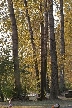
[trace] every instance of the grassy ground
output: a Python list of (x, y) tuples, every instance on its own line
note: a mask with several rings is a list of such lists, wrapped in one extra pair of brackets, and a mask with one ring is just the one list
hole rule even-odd
[[(72, 107), (70, 107), (68, 106), (71, 105), (72, 106), (72, 99), (70, 98), (71, 99), (63, 97), (59, 97), (59, 99), (55, 100), (51, 100), (37, 101), (33, 101), (35, 102), (31, 101), (23, 102), (24, 101), (20, 102), (22, 101), (16, 101), (12, 102), (13, 107), (11, 108), (51, 108), (52, 106), (53, 105), (57, 103), (61, 104), (60, 105), (60, 108), (68, 108), (72, 108)], [(7, 108), (8, 104), (8, 102), (0, 102), (0, 108)]]

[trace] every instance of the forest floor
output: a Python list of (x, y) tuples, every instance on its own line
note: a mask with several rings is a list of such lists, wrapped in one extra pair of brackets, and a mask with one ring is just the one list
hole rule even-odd
[[(49, 100), (39, 101), (25, 101), (27, 102), (21, 101), (12, 101), (12, 106), (13, 104), (12, 108), (50, 108), (54, 105), (58, 103), (60, 104), (60, 108), (72, 108), (72, 98), (66, 98), (62, 96), (60, 96), (59, 99), (53, 100), (47, 99)], [(8, 102), (0, 102), (0, 108), (7, 108), (8, 106)]]

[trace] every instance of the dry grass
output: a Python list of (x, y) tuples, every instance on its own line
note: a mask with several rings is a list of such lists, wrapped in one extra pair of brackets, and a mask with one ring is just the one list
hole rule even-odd
[[(72, 108), (72, 107), (67, 107), (70, 105), (72, 106), (72, 99), (71, 98), (69, 99), (68, 97), (68, 99), (64, 97), (59, 97), (59, 99), (55, 100), (51, 100), (37, 101), (26, 101), (28, 102), (16, 101), (12, 102), (13, 107), (11, 108), (51, 108), (51, 106), (57, 103), (61, 104), (60, 105), (60, 108)], [(0, 108), (7, 108), (8, 104), (8, 102), (0, 102)]]

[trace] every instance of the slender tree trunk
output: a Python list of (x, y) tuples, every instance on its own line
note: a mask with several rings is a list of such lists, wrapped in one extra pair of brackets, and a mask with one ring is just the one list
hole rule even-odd
[(44, 84), (44, 76), (45, 78), (44, 73), (44, 49), (43, 51), (44, 47), (44, 40), (43, 42), (44, 36), (44, 25), (42, 21), (40, 25), (41, 25), (41, 99), (42, 101), (45, 97)]
[[(4, 102), (4, 96), (1, 89), (1, 81), (0, 84), (0, 93), (1, 101)], [(1, 78), (1, 77), (0, 76), (0, 78)]]
[(19, 65), (18, 54), (18, 34), (16, 22), (14, 11), (13, 4), (12, 0), (8, 0), (8, 4), (10, 15), (10, 17), (12, 25), (12, 35), (13, 49), (13, 58), (14, 66), (14, 70), (15, 84), (15, 90), (17, 97), (17, 99), (20, 95), (21, 88), (20, 79)]
[(1, 90), (0, 91), (1, 101), (4, 102), (4, 96)]
[(31, 42), (33, 50), (33, 57), (35, 65), (36, 76), (37, 82), (37, 87), (39, 90), (40, 86), (39, 79), (39, 75), (38, 64), (36, 54), (36, 46), (34, 41), (33, 32), (30, 19), (30, 15), (29, 17), (27, 6), (28, 8), (27, 3), (27, 2), (28, 1), (24, 0), (24, 2), (26, 9), (26, 15), (28, 22), (29, 29)]
[(60, 91), (63, 92), (65, 88), (64, 75), (64, 66), (65, 52), (65, 48), (64, 35), (64, 20), (63, 7), (63, 0), (60, 0), (60, 9), (61, 21), (60, 32), (60, 36), (61, 44), (60, 42), (61, 46), (60, 51), (61, 56), (61, 60), (60, 71), (60, 83), (59, 88), (60, 86)]
[(47, 50), (48, 52), (47, 48), (48, 36), (48, 11), (47, 7), (48, 9), (47, 4), (47, 0), (44, 0), (44, 87), (45, 85), (44, 90), (46, 93), (46, 83), (47, 69), (47, 52), (48, 54)]
[(50, 48), (51, 62), (51, 83), (50, 96), (51, 99), (56, 99), (58, 96), (58, 70), (57, 59), (56, 46), (55, 38), (54, 29), (54, 24), (53, 11), (53, 0), (48, 0), (49, 6), (50, 6), (49, 9), (49, 20), (50, 34)]

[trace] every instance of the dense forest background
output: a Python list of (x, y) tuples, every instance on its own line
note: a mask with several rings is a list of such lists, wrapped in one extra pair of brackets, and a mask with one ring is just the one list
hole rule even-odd
[(58, 95), (68, 89), (72, 89), (72, 37), (72, 1), (70, 0), (1, 0), (0, 3), (0, 94), (3, 101), (4, 101), (4, 98), (20, 98), (23, 93), (25, 95), (32, 92), (37, 93), (40, 97), (41, 100), (45, 99), (45, 97), (46, 93), (50, 93), (50, 98), (54, 99), (58, 98)]

